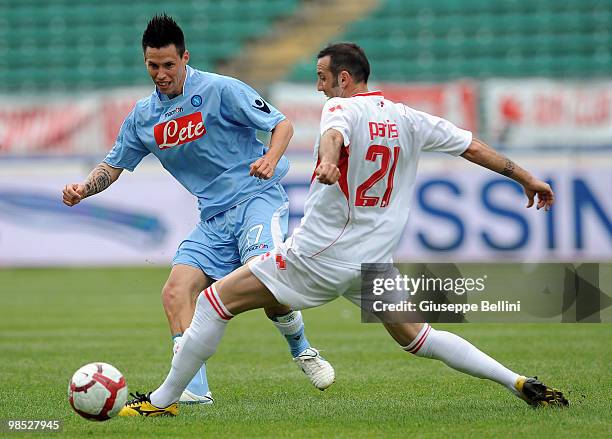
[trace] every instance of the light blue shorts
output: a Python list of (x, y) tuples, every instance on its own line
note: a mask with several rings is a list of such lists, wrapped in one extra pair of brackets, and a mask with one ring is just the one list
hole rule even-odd
[(275, 184), (265, 191), (199, 224), (179, 246), (173, 260), (173, 265), (184, 264), (199, 268), (212, 279), (218, 280), (239, 267), (252, 257), (266, 253), (275, 247), (275, 243), (283, 242), (287, 235), (289, 211), (287, 195), (280, 184)]

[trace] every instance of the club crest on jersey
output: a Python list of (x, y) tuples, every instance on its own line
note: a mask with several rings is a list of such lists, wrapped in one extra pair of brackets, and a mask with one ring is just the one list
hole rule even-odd
[(202, 97), (199, 95), (193, 95), (191, 99), (191, 104), (195, 107), (199, 107), (202, 103)]
[(341, 110), (343, 109), (341, 105), (339, 104), (335, 106), (334, 106), (330, 108), (329, 107), (329, 112), (333, 112), (337, 110)]
[(159, 149), (166, 149), (178, 146), (198, 139), (202, 137), (206, 134), (206, 130), (203, 121), (201, 112), (191, 114), (159, 124), (154, 127), (154, 136)]

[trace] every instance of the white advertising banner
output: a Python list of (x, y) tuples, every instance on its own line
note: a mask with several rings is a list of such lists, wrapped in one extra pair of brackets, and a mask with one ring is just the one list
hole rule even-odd
[[(413, 198), (411, 216), (396, 255), (397, 261), (442, 262), (493, 261), (612, 261), (612, 198), (609, 193), (612, 182), (612, 165), (609, 157), (582, 159), (580, 167), (570, 159), (559, 159), (543, 164), (518, 157), (517, 161), (552, 183), (558, 197), (555, 207), (550, 213), (525, 208), (526, 201), (519, 186), (504, 177), (478, 168), (460, 159), (423, 159)], [(81, 181), (94, 164), (53, 164), (0, 166), (0, 266), (53, 266), (170, 264), (178, 244), (198, 222), (197, 201), (152, 160), (142, 164), (134, 173), (124, 172), (119, 180), (105, 191), (72, 208), (61, 204), (61, 190), (67, 182)], [(290, 222), (294, 227), (302, 216), (304, 199), (309, 185), (308, 165), (299, 166), (283, 181), (290, 198)]]
[(50, 96), (51, 95), (9, 96), (1, 96), (2, 106), (0, 110), (0, 154), (23, 155), (45, 155), (90, 154), (108, 151), (113, 145), (121, 124), (137, 100), (150, 94), (151, 87), (133, 87), (99, 92), (91, 92), (83, 94)]
[[(476, 88), (474, 84), (467, 82), (458, 82), (445, 84), (406, 84), (388, 83), (370, 84), (370, 90), (381, 90), (388, 99), (403, 103), (416, 109), (448, 119), (462, 128), (475, 132), (478, 128), (476, 93)], [(295, 131), (288, 152), (312, 153), (314, 144), (317, 138), (322, 108), (327, 99), (323, 93), (317, 91), (314, 83), (310, 85), (287, 83), (279, 83), (270, 88), (269, 101), (288, 117), (293, 122)]]
[(547, 79), (489, 80), (481, 84), (482, 108), (484, 124), (483, 131), (488, 141), (496, 144), (519, 148), (546, 147), (556, 148), (562, 146), (578, 147), (591, 146), (612, 146), (612, 81), (596, 81), (582, 82), (556, 81)]
[(536, 174), (549, 182), (556, 194), (555, 208), (548, 212), (525, 208), (527, 200), (520, 185), (502, 176), (464, 162), (459, 169), (432, 169), (422, 173), (415, 190), (412, 215), (396, 256), (400, 260), (441, 262), (492, 261), (612, 261), (612, 198), (608, 195), (612, 182), (612, 170), (609, 159), (607, 166), (583, 168), (556, 167), (553, 159), (548, 167), (533, 163), (526, 166)]
[[(371, 84), (370, 89), (381, 89), (387, 98), (447, 119), (459, 126), (478, 134), (491, 143), (516, 148), (548, 147), (555, 150), (561, 147), (612, 147), (612, 81), (571, 82), (546, 79), (523, 79), (519, 80), (490, 80), (479, 83), (459, 81), (442, 84), (409, 84), (389, 83)], [(104, 153), (112, 146), (122, 122), (137, 100), (150, 94), (151, 87), (130, 87), (72, 95), (60, 95), (0, 96), (3, 105), (0, 111), (0, 155), (86, 155)], [(277, 83), (269, 91), (269, 101), (294, 122), (295, 133), (288, 152), (310, 154), (317, 136), (321, 110), (327, 98), (311, 84)]]

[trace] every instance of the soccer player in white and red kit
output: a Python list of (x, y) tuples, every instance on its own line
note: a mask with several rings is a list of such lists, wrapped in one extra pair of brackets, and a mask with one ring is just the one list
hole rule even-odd
[[(317, 66), (318, 88), (330, 98), (322, 110), (320, 137), (316, 145), (318, 161), (305, 205), (304, 217), (292, 236), (269, 253), (216, 282), (200, 295), (191, 325), (185, 333), (182, 349), (173, 359), (170, 373), (160, 388), (129, 402), (119, 415), (177, 414), (176, 402), (195, 371), (215, 352), (229, 319), (247, 310), (280, 304), (302, 309), (321, 305), (342, 296), (359, 305), (361, 297), (361, 263), (390, 263), (407, 220), (420, 154), (425, 151), (437, 151), (459, 156), (513, 179), (522, 185), (531, 207), (537, 194), (537, 208), (547, 210), (553, 205), (554, 195), (549, 185), (533, 176), (465, 131), (445, 120), (385, 99), (381, 92), (368, 90), (369, 63), (362, 49), (352, 43), (340, 43), (328, 47), (319, 53)], [(460, 337), (448, 332), (435, 330), (428, 323), (383, 323), (390, 334), (407, 352), (423, 357), (438, 359), (455, 369), (479, 378), (486, 378), (501, 384), (532, 405), (568, 405), (561, 392), (511, 371)]]

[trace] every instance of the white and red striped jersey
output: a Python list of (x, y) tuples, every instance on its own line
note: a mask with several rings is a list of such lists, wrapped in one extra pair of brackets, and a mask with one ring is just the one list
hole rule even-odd
[(317, 156), (321, 135), (330, 128), (342, 133), (344, 141), (338, 165), (341, 175), (339, 182), (333, 185), (320, 184), (314, 177), (305, 203), (305, 212), (300, 224), (286, 244), (297, 254), (322, 260), (338, 265), (358, 268), (363, 263), (390, 262), (407, 221), (419, 158), (422, 151), (439, 151), (458, 156), (464, 152), (472, 141), (472, 133), (458, 128), (448, 121), (385, 99), (381, 92), (369, 92), (346, 98), (331, 98), (324, 107), (321, 118), (320, 133), (315, 149)]

